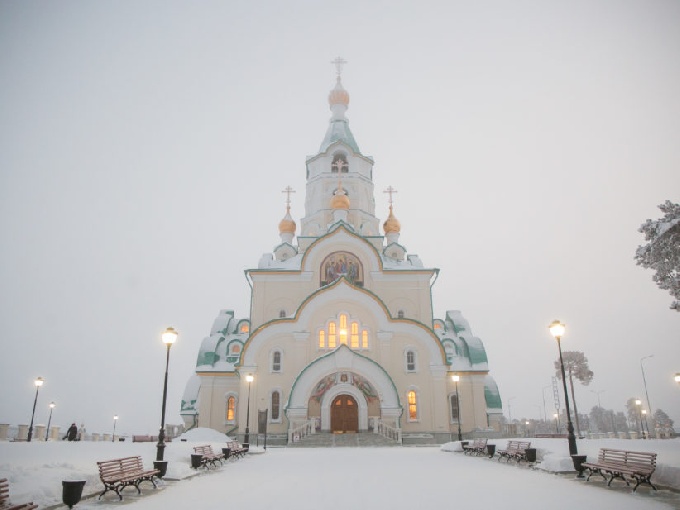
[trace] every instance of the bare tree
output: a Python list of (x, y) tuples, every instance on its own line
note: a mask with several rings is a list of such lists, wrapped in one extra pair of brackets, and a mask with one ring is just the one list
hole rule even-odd
[[(574, 414), (575, 418), (577, 435), (581, 435), (577, 406), (574, 393), (574, 377), (586, 387), (591, 382), (594, 374), (589, 368), (588, 361), (583, 352), (577, 351), (564, 351), (562, 355), (565, 371), (569, 381), (574, 410)], [(556, 376), (561, 380), (560, 360), (555, 361)]]

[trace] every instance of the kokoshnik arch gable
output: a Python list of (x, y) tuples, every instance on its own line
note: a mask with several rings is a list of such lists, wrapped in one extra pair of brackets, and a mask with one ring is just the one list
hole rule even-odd
[[(209, 427), (234, 436), (243, 436), (248, 422), (257, 424), (257, 410), (268, 410), (267, 432), (272, 440), (286, 443), (301, 426), (324, 432), (361, 432), (395, 428), (405, 442), (447, 442), (460, 423), (464, 435), (479, 430), (500, 430), (502, 406), (496, 383), (490, 375), (485, 349), (459, 311), (447, 311), (444, 319), (434, 319), (431, 289), (439, 270), (425, 267), (417, 255), (409, 254), (399, 241), (401, 225), (394, 215), (391, 186), (389, 212), (381, 233), (375, 210), (372, 158), (362, 154), (351, 132), (346, 114), (350, 96), (341, 83), (342, 59), (335, 60), (338, 80), (328, 96), (332, 117), (318, 153), (306, 160), (305, 217), (301, 219), (300, 235), (290, 212), (290, 186), (287, 190), (286, 212), (279, 224), (281, 243), (261, 258), (256, 268), (245, 271), (252, 287), (250, 318), (237, 319), (232, 310), (221, 310), (198, 354), (196, 373), (187, 383), (180, 410), (187, 427)], [(451, 374), (461, 375), (457, 393)], [(245, 380), (252, 373), (253, 383)]]

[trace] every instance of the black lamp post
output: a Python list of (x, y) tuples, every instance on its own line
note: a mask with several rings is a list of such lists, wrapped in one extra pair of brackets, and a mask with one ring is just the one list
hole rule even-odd
[(561, 347), (561, 338), (565, 331), (565, 326), (556, 320), (550, 324), (549, 329), (551, 333), (555, 338), (557, 342), (559, 352), (561, 373), (565, 398), (565, 404), (567, 419), (568, 442), (570, 455), (574, 455), (578, 454), (576, 439), (574, 433), (574, 428), (571, 420), (569, 400), (565, 372)]
[(246, 426), (244, 440), (244, 448), (249, 448), (249, 428), (250, 402), (251, 384), (254, 379), (253, 374), (249, 374), (246, 376), (246, 380), (248, 383), (248, 392), (247, 407), (246, 422)]
[(55, 406), (56, 406), (55, 402), (51, 401), (49, 405), (50, 411), (48, 421), (47, 429), (45, 437), (45, 441), (49, 441), (49, 433), (52, 415), (52, 412)]
[(168, 369), (169, 365), (170, 349), (177, 339), (178, 334), (174, 328), (170, 327), (162, 334), (162, 342), (167, 346), (166, 364), (163, 393), (161, 424), (158, 437), (156, 461), (163, 461), (165, 445), (164, 439), (165, 437), (165, 419), (167, 395)]
[(460, 379), (460, 375), (452, 375), (452, 379), (455, 383), (457, 410), (458, 433), (458, 441), (462, 441), (461, 425), (460, 412), (461, 409), (458, 388), (458, 383)]
[(119, 417), (117, 416), (119, 415), (114, 415), (113, 420), (113, 427), (112, 442), (115, 442), (115, 436), (116, 424)]
[(33, 428), (34, 418), (37, 401), (39, 390), (39, 388), (43, 385), (44, 381), (41, 377), (35, 378), (34, 385), (36, 386), (36, 390), (31, 419), (30, 425), (28, 431), (27, 441), (30, 442), (32, 438), (33, 432)]

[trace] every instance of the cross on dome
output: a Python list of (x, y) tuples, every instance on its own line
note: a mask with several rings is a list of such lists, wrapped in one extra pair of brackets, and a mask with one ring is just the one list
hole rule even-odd
[(388, 199), (390, 207), (391, 209), (393, 202), (393, 194), (398, 192), (397, 190), (390, 185), (387, 189), (382, 192), (385, 193), (389, 194), (389, 199)]
[(290, 195), (296, 191), (289, 186), (288, 186), (281, 192), (287, 194), (286, 203), (287, 207), (290, 208), (290, 202), (291, 204)]
[(340, 78), (344, 64), (348, 64), (346, 63), (348, 62), (341, 57), (335, 57), (337, 58), (332, 61), (331, 60), (331, 64), (334, 64), (336, 68), (336, 73), (338, 77), (339, 78)]

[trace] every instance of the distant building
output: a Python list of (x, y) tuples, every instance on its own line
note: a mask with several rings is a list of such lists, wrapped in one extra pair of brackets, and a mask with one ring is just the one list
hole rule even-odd
[[(434, 319), (431, 288), (440, 270), (426, 266), (400, 243), (401, 226), (394, 213), (391, 186), (389, 212), (381, 228), (375, 210), (372, 158), (362, 154), (351, 132), (345, 115), (350, 98), (341, 81), (341, 63), (338, 59), (337, 81), (329, 96), (332, 119), (317, 154), (306, 160), (305, 217), (300, 220), (300, 234), (290, 212), (290, 187), (284, 217), (279, 223), (280, 243), (260, 259), (258, 266), (245, 272), (252, 290), (250, 318), (235, 318), (232, 310), (221, 310), (197, 355), (196, 374), (188, 381), (180, 410), (187, 427), (208, 427), (242, 438), (246, 428), (246, 413), (250, 399), (250, 433), (257, 431), (258, 410), (268, 410), (268, 433), (284, 441), (311, 430), (333, 432), (395, 431), (404, 442), (444, 442), (457, 437), (459, 418), (462, 434), (469, 435), (480, 429), (500, 430), (502, 407), (497, 385), (489, 373), (487, 357), (482, 341), (475, 336), (459, 311), (448, 311), (443, 319)], [(459, 374), (458, 398), (452, 376)], [(250, 373), (254, 377), (250, 385), (245, 379)]]

